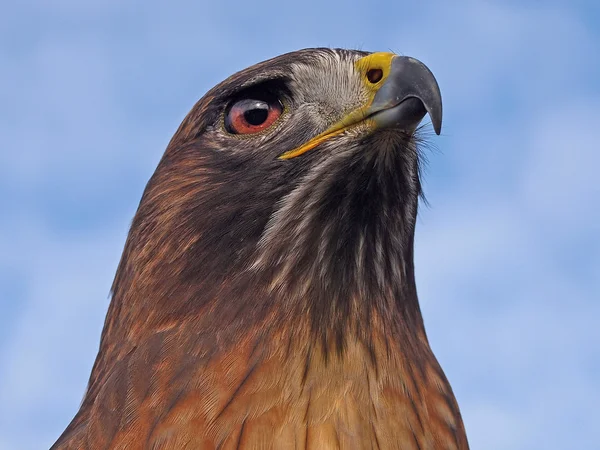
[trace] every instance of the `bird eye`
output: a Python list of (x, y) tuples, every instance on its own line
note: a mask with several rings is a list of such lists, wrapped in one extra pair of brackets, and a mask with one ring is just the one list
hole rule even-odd
[(263, 95), (258, 95), (254, 98), (249, 98), (241, 99), (232, 104), (225, 115), (225, 127), (227, 131), (233, 134), (253, 134), (264, 130), (268, 128), (279, 118), (282, 113), (283, 109), (281, 102), (273, 96)]

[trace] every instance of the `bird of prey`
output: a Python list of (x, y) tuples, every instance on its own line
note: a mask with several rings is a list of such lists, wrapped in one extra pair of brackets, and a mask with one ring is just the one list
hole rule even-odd
[(74, 418), (52, 449), (437, 449), (468, 449), (466, 434), (454, 393), (429, 346), (417, 297), (413, 256), (415, 224), (421, 190), (419, 144), (425, 139), (420, 121), (428, 114), (436, 134), (441, 130), (442, 108), (440, 91), (431, 70), (414, 58), (389, 53), (320, 48), (296, 51), (259, 63), (228, 78), (208, 92), (183, 120), (147, 185), (130, 230), (112, 288), (112, 297), (85, 397)]

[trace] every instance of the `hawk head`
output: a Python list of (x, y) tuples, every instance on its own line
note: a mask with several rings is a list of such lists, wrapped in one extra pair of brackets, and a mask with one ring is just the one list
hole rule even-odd
[(106, 448), (185, 448), (243, 448), (254, 445), (370, 448), (375, 442), (383, 448), (468, 448), (460, 413), (451, 389), (428, 344), (417, 299), (413, 262), (413, 239), (420, 192), (419, 124), (428, 112), (436, 134), (441, 131), (441, 95), (432, 73), (418, 60), (393, 54), (323, 49), (309, 49), (280, 56), (237, 73), (209, 91), (182, 122), (148, 184), (132, 224), (117, 273), (99, 351), (81, 409), (54, 448), (81, 448), (91, 442)]
[(133, 223), (113, 288), (113, 302), (104, 335), (140, 335), (169, 323), (192, 320), (202, 324), (202, 330), (243, 329), (243, 323), (265, 320), (288, 321), (308, 316), (313, 337), (342, 346), (349, 328), (368, 329), (375, 315), (393, 327), (422, 327), (414, 285), (413, 264), (413, 234), (421, 185), (419, 178), (419, 124), (428, 112), (436, 134), (440, 132), (442, 112), (441, 97), (435, 78), (426, 66), (413, 58), (384, 53), (323, 49), (309, 49), (279, 56), (235, 74), (209, 91), (193, 108), (175, 134), (146, 189)]

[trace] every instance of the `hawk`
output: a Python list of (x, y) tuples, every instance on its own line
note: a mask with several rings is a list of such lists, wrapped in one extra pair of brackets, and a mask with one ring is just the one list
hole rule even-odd
[(440, 133), (442, 117), (441, 94), (431, 70), (414, 58), (392, 54), (321, 48), (292, 52), (255, 65), (228, 78), (208, 92), (183, 120), (147, 185), (130, 230), (114, 283), (98, 354), (81, 407), (52, 449), (467, 449), (467, 437), (453, 391), (429, 346), (417, 297), (414, 268), (414, 232), (421, 187), (419, 145), (424, 138), (420, 122), (428, 113), (435, 132)]

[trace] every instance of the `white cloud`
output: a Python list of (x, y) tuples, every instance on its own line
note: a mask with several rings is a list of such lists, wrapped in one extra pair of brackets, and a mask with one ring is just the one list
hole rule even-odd
[(530, 143), (531, 152), (525, 159), (523, 167), (523, 182), (524, 200), (531, 212), (537, 215), (539, 220), (551, 223), (568, 233), (574, 227), (582, 231), (600, 231), (599, 210), (595, 205), (600, 197), (600, 185), (597, 181), (600, 162), (597, 139), (597, 129), (600, 122), (600, 97), (560, 104), (535, 121)]
[[(590, 206), (599, 195), (594, 171), (598, 161), (592, 123), (600, 123), (594, 99), (558, 105), (556, 109), (538, 112), (523, 120), (529, 133), (519, 139), (522, 164), (515, 166), (514, 186), (501, 193), (496, 185), (471, 184), (473, 191), (463, 191), (455, 187), (441, 196), (446, 203), (439, 204), (434, 194), (429, 196), (434, 208), (422, 211), (417, 242), (417, 271), (421, 301), (432, 344), (454, 384), (474, 448), (498, 449), (557, 448), (590, 448), (589, 434), (600, 416), (595, 407), (600, 396), (596, 389), (600, 353), (590, 343), (600, 341), (600, 331), (596, 324), (600, 311), (600, 282), (595, 274), (600, 273), (600, 246), (596, 243), (597, 211), (590, 211)], [(565, 434), (565, 422), (579, 428), (581, 435)], [(470, 185), (469, 177), (460, 184)]]
[[(10, 251), (2, 257), (0, 264), (23, 276), (27, 285), (27, 294), (13, 319), (10, 341), (2, 346), (0, 373), (0, 395), (5, 406), (11, 405), (0, 413), (0, 434), (13, 443), (9, 448), (47, 448), (72, 418), (82, 397), (98, 346), (100, 333), (108, 303), (108, 293), (119, 257), (118, 250), (123, 244), (125, 221), (120, 224), (120, 231), (105, 231), (77, 237), (53, 235), (35, 225), (37, 221), (27, 216), (9, 224), (10, 228), (2, 230), (1, 245)], [(8, 229), (19, 230), (16, 234), (9, 234)]]

